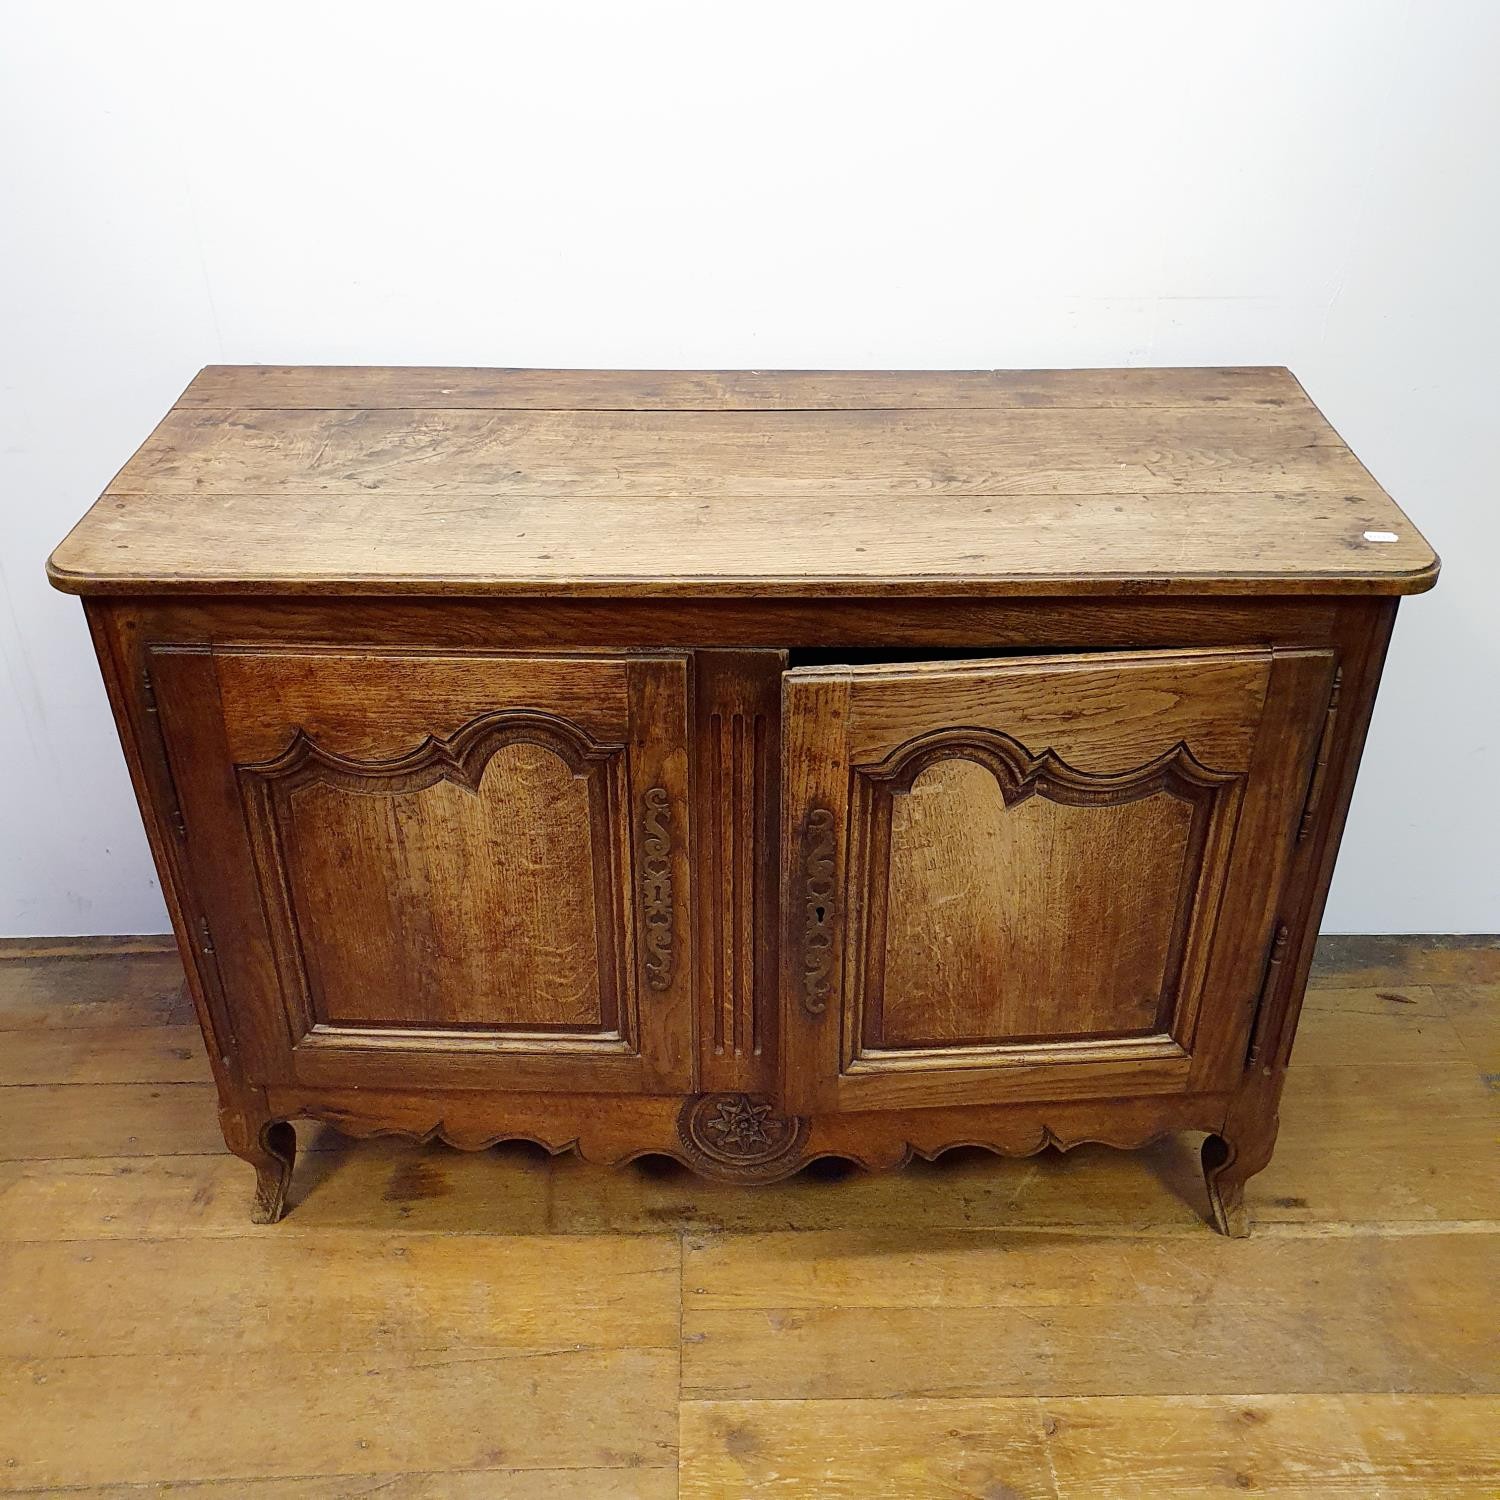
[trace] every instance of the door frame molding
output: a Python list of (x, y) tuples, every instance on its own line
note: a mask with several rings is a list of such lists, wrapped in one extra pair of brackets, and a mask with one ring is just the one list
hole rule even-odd
[[(688, 652), (569, 654), (572, 659), (620, 675), (618, 734), (602, 737), (538, 705), (501, 704), (394, 756), (364, 760), (322, 747), (300, 731), (271, 759), (237, 764), (231, 752), (216, 662), (223, 656), (245, 657), (243, 647), (171, 643), (146, 646), (165, 754), (185, 815), (184, 845), (212, 932), (220, 984), (237, 992), (235, 1015), (252, 1018), (240, 1042), (247, 1074), (253, 1084), (318, 1087), (357, 1081), (360, 1086), (678, 1094), (694, 1088), (691, 1019), (693, 980), (687, 850), (690, 813), (687, 792)], [(271, 825), (255, 811), (265, 801), (268, 772), (294, 773), (316, 760), (344, 775), (429, 784), (456, 776), (476, 781), (496, 744), (515, 740), (500, 727), (520, 720), (519, 737), (533, 738), (546, 720), (549, 745), (565, 734), (575, 745), (567, 759), (616, 767), (604, 786), (610, 830), (607, 869), (598, 869), (602, 832), (592, 818), (596, 882), (608, 882), (609, 901), (596, 920), (615, 929), (616, 1022), (599, 1035), (505, 1029), (328, 1025), (316, 1016), (299, 945), (287, 946), (286, 875), (268, 842)], [(673, 932), (689, 955), (672, 965), (665, 985), (646, 984), (644, 876), (637, 809), (648, 793), (665, 791), (680, 836), (670, 853)], [(369, 649), (368, 654), (420, 671), (424, 657), (451, 653)], [(471, 655), (475, 665), (520, 663), (533, 653), (497, 649)], [(277, 646), (253, 648), (275, 657)]]
[[(1255, 969), (1221, 931), (1260, 941), (1272, 915), (1258, 884), (1270, 877), (1272, 900), (1282, 880), (1300, 806), (1299, 778), (1310, 771), (1334, 665), (1333, 650), (1230, 646), (1205, 649), (941, 662), (917, 666), (792, 669), (783, 680), (783, 1007), (785, 1034), (782, 1101), (800, 1113), (987, 1104), (1023, 1098), (1081, 1099), (1226, 1087), (1242, 1014), (1254, 1000), (1245, 990)], [(863, 1046), (871, 944), (881, 936), (872, 891), (880, 847), (872, 832), (870, 775), (891, 779), (949, 753), (966, 753), (978, 740), (1006, 793), (1053, 778), (1059, 785), (1131, 787), (1162, 786), (1167, 767), (1197, 766), (1219, 803), (1202, 830), (1191, 918), (1182, 946), (1183, 972), (1166, 1029), (1146, 1035), (1022, 1041), (938, 1048), (884, 1049)], [(1093, 671), (1170, 666), (1176, 658), (1186, 671), (1194, 662), (1263, 664), (1265, 682), (1240, 766), (1207, 769), (1179, 739), (1133, 769), (1109, 775), (1081, 772), (1048, 744), (1036, 751), (996, 725), (945, 724), (891, 744), (895, 730), (857, 733), (857, 697), (883, 682), (930, 686), (938, 703), (946, 680), (963, 675)], [(808, 818), (815, 809), (829, 815), (838, 928), (809, 949)], [(805, 991), (814, 953), (828, 996), (810, 1007)], [(1216, 1033), (1200, 1035), (1208, 992), (1215, 992)]]

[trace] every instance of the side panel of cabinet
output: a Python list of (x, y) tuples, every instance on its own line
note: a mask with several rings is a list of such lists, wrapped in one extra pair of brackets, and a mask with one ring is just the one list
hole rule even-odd
[(804, 1111), (978, 1104), (1016, 1098), (1083, 1098), (1226, 1088), (1243, 1062), (1245, 1033), (1271, 940), (1273, 913), (1332, 681), (1331, 652), (1214, 649), (789, 672), (784, 685), (784, 1086), (789, 1106)]
[(603, 656), (161, 647), (147, 653), (154, 694), (221, 980), (253, 1082), (671, 1092), (692, 1086), (692, 955), (688, 923), (687, 664), (682, 656)]

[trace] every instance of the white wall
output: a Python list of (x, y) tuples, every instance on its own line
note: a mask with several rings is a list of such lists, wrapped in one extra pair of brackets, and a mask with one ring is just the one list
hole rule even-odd
[(0, 840), (0, 934), (159, 931), (165, 919), (77, 604), (44, 585), (43, 557), (204, 362), (411, 362), (535, 365), (944, 367), (1285, 362), (1447, 559), (1439, 592), (1404, 605), (1326, 925), (1333, 931), (1500, 930), (1500, 814), (1494, 794), (1500, 606), (1495, 588), (1500, 216), (1500, 8), (1489, 0), (1025, 3), (497, 4), (15, 0), (0, 11), (0, 584)]

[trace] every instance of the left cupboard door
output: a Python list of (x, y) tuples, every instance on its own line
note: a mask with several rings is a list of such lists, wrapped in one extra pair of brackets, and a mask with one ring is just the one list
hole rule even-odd
[(250, 1081), (291, 1086), (687, 1093), (693, 1086), (687, 770), (688, 658), (670, 654), (503, 654), (327, 649), (153, 646), (147, 669), (187, 854), (190, 921), (199, 924)]

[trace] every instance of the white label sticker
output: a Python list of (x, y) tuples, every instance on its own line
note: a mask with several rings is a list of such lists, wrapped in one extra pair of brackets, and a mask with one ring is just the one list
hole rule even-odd
[(1393, 543), (1399, 540), (1398, 534), (1386, 531), (1365, 531), (1362, 536), (1367, 542), (1378, 543)]

